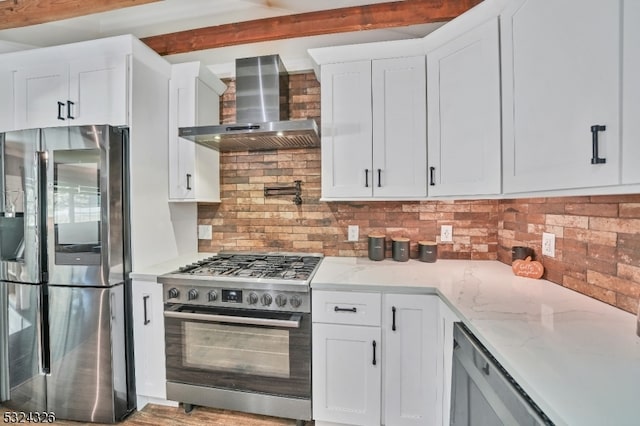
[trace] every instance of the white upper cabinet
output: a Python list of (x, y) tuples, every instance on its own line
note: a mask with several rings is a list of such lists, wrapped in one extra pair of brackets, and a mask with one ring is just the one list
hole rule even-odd
[(321, 72), (321, 122), (322, 198), (363, 198), (372, 196), (372, 150), (371, 61), (359, 61), (355, 62), (322, 65)]
[[(128, 94), (127, 89), (128, 61), (126, 53), (119, 55), (95, 55), (75, 60), (29, 65), (16, 69), (14, 76), (15, 129), (28, 128), (94, 124), (128, 125)], [(36, 50), (33, 55), (39, 55)]]
[(640, 1), (628, 0), (624, 2), (623, 25), (623, 78), (623, 90), (622, 95), (623, 105), (622, 132), (622, 180), (624, 184), (635, 183), (640, 183), (640, 24)]
[(481, 24), (471, 27), (465, 22), (452, 22), (446, 30), (444, 38), (434, 32), (438, 44), (431, 43), (427, 48), (427, 124), (428, 134), (429, 196), (499, 194), (501, 190), (501, 133), (499, 24), (496, 16)]
[(219, 97), (227, 87), (222, 82), (198, 62), (172, 65), (172, 76), (170, 84), (169, 143), (169, 197), (171, 201), (202, 202), (220, 202), (220, 183), (219, 152), (196, 144), (178, 136), (178, 128), (202, 125), (214, 125), (219, 123)]
[(503, 188), (505, 193), (511, 193), (604, 186), (618, 184), (620, 167), (621, 39), (622, 0), (609, 1), (595, 0), (513, 0), (501, 15), (503, 122)]
[(371, 183), (374, 196), (386, 198), (423, 197), (427, 196), (426, 183), (426, 97), (425, 60), (424, 56), (376, 60), (372, 62), (373, 139), (373, 162)]
[(324, 199), (355, 199), (372, 198), (395, 199), (426, 197), (426, 100), (424, 56), (358, 61), (323, 65), (321, 70), (322, 138), (322, 191)]

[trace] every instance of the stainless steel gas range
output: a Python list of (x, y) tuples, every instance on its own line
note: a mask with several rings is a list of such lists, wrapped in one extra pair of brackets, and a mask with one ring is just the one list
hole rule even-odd
[(311, 329), (309, 284), (322, 259), (321, 254), (275, 253), (239, 253), (229, 252), (218, 254), (159, 277), (158, 281), (163, 283), (166, 349), (167, 398), (184, 403), (186, 411), (194, 405), (200, 405), (296, 419), (302, 421), (311, 419)]

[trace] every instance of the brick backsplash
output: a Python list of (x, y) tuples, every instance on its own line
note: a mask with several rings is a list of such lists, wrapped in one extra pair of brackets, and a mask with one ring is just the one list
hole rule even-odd
[[(546, 279), (630, 312), (635, 312), (640, 298), (640, 195), (620, 196), (537, 198), (510, 200), (320, 202), (320, 149), (314, 148), (250, 152), (221, 153), (221, 203), (198, 205), (199, 224), (213, 224), (213, 240), (199, 240), (200, 251), (238, 250), (320, 252), (328, 256), (367, 256), (367, 233), (384, 233), (387, 237), (387, 257), (391, 257), (390, 241), (395, 235), (411, 238), (411, 257), (417, 257), (417, 242), (421, 240), (438, 240), (438, 258), (496, 260), (511, 264), (511, 246), (524, 245), (534, 248), (537, 260), (543, 261)], [(312, 72), (290, 75), (290, 118), (315, 118), (320, 126), (320, 85)], [(291, 196), (264, 196), (264, 187), (292, 185), (294, 180), (301, 180), (303, 205), (294, 205)], [(235, 122), (235, 84), (229, 79), (229, 88), (221, 100), (222, 122)], [(556, 258), (541, 257), (541, 232), (553, 232), (556, 236)], [(439, 243), (440, 226), (444, 224), (453, 224), (453, 243)], [(360, 225), (359, 242), (347, 242), (347, 225)]]

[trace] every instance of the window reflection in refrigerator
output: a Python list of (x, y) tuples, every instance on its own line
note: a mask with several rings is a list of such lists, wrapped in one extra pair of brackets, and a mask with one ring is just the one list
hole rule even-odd
[(56, 264), (79, 265), (92, 265), (100, 263), (100, 248), (101, 244), (100, 227), (100, 172), (99, 168), (100, 154), (99, 150), (92, 149), (82, 150), (63, 150), (54, 152), (54, 200), (55, 260)]

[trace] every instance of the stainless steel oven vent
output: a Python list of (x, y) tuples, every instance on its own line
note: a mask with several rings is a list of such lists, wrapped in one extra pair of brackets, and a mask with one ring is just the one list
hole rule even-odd
[(287, 72), (278, 54), (266, 56), (236, 59), (236, 124), (208, 126), (184, 127), (179, 129), (179, 136), (205, 146), (222, 151), (257, 150), (265, 150), (308, 147), (317, 147), (320, 143), (317, 124), (314, 119), (298, 120), (289, 120), (288, 89), (289, 81)]

